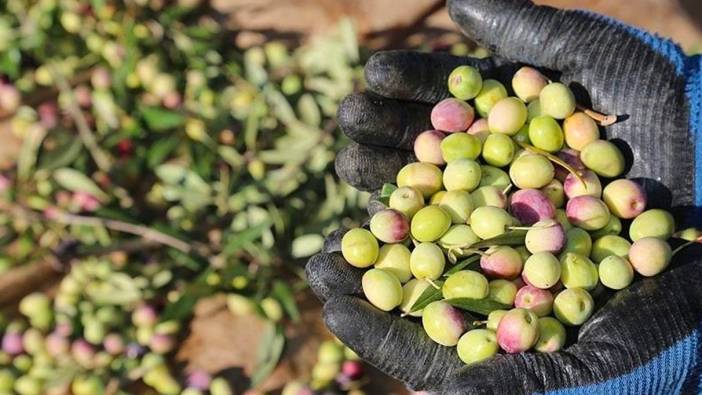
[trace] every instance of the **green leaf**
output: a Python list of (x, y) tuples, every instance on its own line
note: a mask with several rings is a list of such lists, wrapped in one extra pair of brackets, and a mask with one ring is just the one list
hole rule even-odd
[(382, 188), (380, 194), (379, 198), (381, 202), (387, 206), (389, 203), (389, 199), (391, 195), (394, 191), (398, 189), (398, 187), (393, 184), (387, 183), (385, 183)]
[(224, 247), (223, 253), (227, 256), (230, 256), (237, 252), (247, 244), (252, 242), (259, 238), (265, 230), (270, 227), (270, 222), (265, 222), (237, 233), (232, 234), (228, 239)]
[(256, 361), (251, 378), (251, 386), (256, 387), (262, 383), (272, 372), (277, 365), (281, 357), (285, 342), (285, 338), (282, 327), (269, 323), (260, 341), (257, 353)]
[(479, 267), (479, 263), (481, 256), (477, 255), (476, 256), (472, 256), (458, 263), (445, 273), (443, 275), (447, 277), (459, 271), (464, 270), (474, 270)]
[(489, 239), (484, 240), (474, 244), (469, 247), (472, 249), (485, 248), (493, 246), (519, 246), (524, 245), (527, 231), (525, 230), (513, 230), (502, 235)]
[(299, 310), (295, 301), (294, 296), (289, 286), (282, 281), (279, 280), (274, 283), (272, 291), (272, 295), (276, 297), (277, 300), (279, 300), (287, 314), (290, 316), (293, 321), (298, 322), (300, 318)]
[(109, 200), (109, 196), (98, 187), (90, 178), (79, 171), (71, 168), (62, 168), (56, 170), (54, 173), (54, 178), (59, 185), (68, 190), (74, 192), (82, 192), (87, 193), (104, 202)]
[(173, 136), (174, 137), (160, 139), (150, 146), (146, 154), (147, 164), (150, 168), (154, 168), (159, 165), (163, 163), (166, 159), (175, 149), (182, 140), (180, 138)]
[(28, 180), (36, 164), (40, 147), (47, 133), (46, 129), (39, 127), (32, 127), (27, 133), (20, 150), (17, 166), (18, 178), (21, 180)]
[(494, 310), (506, 310), (512, 307), (509, 305), (502, 304), (488, 298), (480, 299), (462, 298), (446, 299), (445, 302), (449, 303), (449, 304), (460, 309), (479, 314), (487, 316)]
[(299, 258), (308, 257), (320, 251), (324, 243), (324, 239), (321, 235), (317, 234), (308, 234), (295, 238), (292, 243), (292, 256), (295, 258)]
[(411, 313), (421, 310), (431, 303), (437, 301), (441, 300), (443, 297), (441, 289), (444, 281), (433, 281), (439, 288), (438, 290), (432, 286), (427, 287), (425, 290), (411, 307), (410, 312)]
[(76, 160), (80, 154), (83, 148), (82, 141), (79, 139), (74, 138), (67, 141), (56, 149), (50, 152), (43, 154), (39, 162), (38, 169), (52, 170), (62, 167), (68, 166)]
[(179, 298), (173, 303), (168, 303), (161, 316), (161, 321), (175, 320), (180, 321), (184, 320), (190, 316), (196, 303), (201, 298), (210, 295), (214, 292), (214, 288), (208, 285), (206, 281), (207, 278), (212, 272), (211, 268), (201, 273), (192, 283), (187, 286)]
[(180, 113), (159, 107), (152, 107), (144, 106), (140, 108), (140, 112), (147, 125), (147, 127), (155, 131), (163, 131), (176, 128), (182, 126), (185, 121), (185, 116)]

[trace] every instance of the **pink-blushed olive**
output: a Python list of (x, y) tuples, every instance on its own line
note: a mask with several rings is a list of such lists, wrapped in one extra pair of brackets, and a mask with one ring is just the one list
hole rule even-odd
[(625, 171), (625, 160), (623, 155), (619, 148), (611, 142), (606, 140), (596, 140), (584, 147), (580, 154), (580, 158), (584, 165), (602, 177), (612, 178), (620, 176)]
[(491, 358), (499, 352), (499, 347), (497, 343), (496, 333), (488, 329), (474, 329), (464, 334), (459, 340), (457, 347), (457, 351), (459, 358), (467, 365), (471, 365)]
[(421, 192), (424, 198), (428, 198), (442, 188), (442, 171), (435, 165), (428, 163), (415, 162), (406, 165), (398, 172), (396, 180), (398, 187), (412, 187)]
[(512, 194), (510, 200), (510, 211), (523, 225), (531, 225), (542, 220), (554, 218), (556, 209), (552, 202), (542, 191), (535, 189), (522, 189)]
[(602, 194), (602, 186), (599, 177), (594, 173), (590, 171), (583, 171), (580, 179), (571, 173), (568, 174), (563, 184), (565, 193), (569, 200), (579, 196), (591, 196), (596, 198), (600, 198)]
[(459, 310), (444, 301), (437, 301), (431, 303), (425, 307), (422, 316), (422, 321), (423, 327), (428, 336), (435, 342), (444, 346), (455, 346), (467, 328), (465, 320), (463, 316)]
[(610, 256), (617, 256), (624, 257), (628, 256), (631, 246), (630, 242), (622, 237), (615, 235), (606, 235), (596, 239), (593, 243), (590, 256), (594, 262), (599, 263), (607, 257)]
[(546, 316), (550, 314), (552, 310), (553, 300), (553, 296), (550, 291), (529, 285), (528, 285), (518, 290), (514, 302), (515, 307), (527, 309), (540, 317)]
[(510, 306), (513, 305), (516, 295), (518, 290), (515, 284), (511, 281), (503, 279), (496, 279), (489, 282), (489, 293), (488, 298), (499, 303)]
[(625, 179), (620, 179), (612, 182), (605, 187), (603, 193), (603, 198), (611, 213), (620, 218), (625, 219), (631, 219), (641, 214), (645, 209), (647, 202), (646, 193), (640, 185), (633, 181)]
[(555, 208), (562, 208), (565, 203), (565, 198), (564, 187), (561, 182), (554, 178), (550, 183), (540, 189), (541, 192), (545, 194), (548, 199), (552, 202)]
[(467, 133), (456, 133), (448, 135), (441, 143), (440, 148), (441, 154), (444, 162), (451, 162), (458, 159), (468, 159), (475, 160), (480, 156), (482, 149), (482, 143), (479, 138)]
[(630, 239), (633, 241), (646, 237), (655, 237), (664, 240), (669, 239), (673, 234), (675, 230), (675, 221), (671, 213), (661, 209), (652, 209), (644, 212), (637, 216), (630, 225), (629, 232)]
[(473, 200), (470, 193), (464, 190), (452, 190), (445, 193), (438, 205), (447, 212), (450, 216), (453, 224), (464, 224), (468, 223), (471, 214), (474, 208)]
[(523, 262), (520, 254), (514, 248), (507, 246), (498, 246), (490, 248), (481, 258), (480, 263), (481, 268), (485, 274), (494, 278), (509, 279), (516, 279), (520, 274), (523, 267)]
[(491, 133), (505, 134), (510, 136), (514, 135), (523, 127), (527, 120), (527, 109), (525, 104), (517, 98), (510, 97), (501, 100), (494, 105), (488, 116), (488, 122)]
[(433, 127), (437, 130), (450, 133), (466, 131), (473, 122), (475, 115), (475, 111), (471, 105), (463, 101), (452, 98), (448, 98), (441, 101), (434, 107), (431, 113), (431, 122)]
[(132, 321), (135, 326), (151, 326), (155, 325), (158, 321), (158, 316), (156, 311), (153, 306), (144, 304), (139, 306), (133, 311), (132, 316)]
[(577, 112), (564, 120), (563, 125), (563, 129), (565, 136), (565, 143), (571, 148), (579, 151), (581, 150), (590, 143), (599, 139), (599, 130), (597, 125), (594, 120), (583, 112)]
[(545, 219), (534, 224), (527, 232), (525, 239), (526, 248), (533, 254), (540, 252), (548, 252), (556, 254), (566, 245), (566, 235), (564, 230), (558, 222), (552, 219)]
[(566, 332), (564, 326), (556, 319), (552, 317), (542, 317), (538, 319), (539, 333), (539, 339), (534, 347), (535, 350), (541, 352), (555, 352), (560, 350), (564, 346), (566, 339)]
[(515, 159), (510, 166), (509, 173), (511, 179), (516, 186), (521, 189), (533, 188), (538, 189), (544, 187), (554, 179), (555, 171), (554, 167), (548, 159), (541, 155), (527, 154)]
[(481, 178), (481, 169), (478, 162), (470, 159), (457, 159), (448, 163), (444, 170), (443, 177), (443, 185), (447, 191), (460, 190), (471, 192), (479, 186)]
[(420, 162), (430, 163), (436, 165), (443, 165), (446, 163), (442, 155), (441, 144), (445, 136), (443, 133), (435, 130), (429, 130), (418, 135), (414, 143), (414, 151), (415, 155)]
[(610, 289), (619, 290), (625, 288), (630, 285), (634, 277), (634, 271), (629, 261), (625, 258), (617, 256), (608, 256), (600, 262), (598, 269), (600, 281), (603, 285)]
[(362, 228), (352, 229), (345, 233), (342, 239), (341, 248), (342, 254), (346, 261), (353, 266), (360, 268), (366, 268), (372, 266), (376, 261), (379, 252), (379, 248), (377, 240), (370, 231)]
[(405, 245), (401, 244), (386, 244), (379, 248), (379, 254), (374, 266), (375, 268), (382, 269), (396, 276), (401, 283), (406, 283), (412, 276), (410, 268), (410, 259), (411, 253)]
[(421, 309), (414, 312), (410, 312), (413, 306), (425, 290), (431, 286), (426, 280), (412, 279), (403, 286), (403, 298), (399, 309), (404, 313), (411, 316), (416, 317), (422, 316), (423, 310)]
[(557, 119), (561, 120), (566, 118), (573, 114), (576, 108), (575, 96), (569, 87), (561, 83), (555, 82), (549, 84), (541, 90), (539, 98), (541, 107), (543, 113)]
[(406, 239), (409, 233), (410, 224), (406, 217), (399, 211), (392, 209), (384, 209), (374, 214), (370, 221), (370, 231), (377, 239), (385, 243), (398, 243)]
[(473, 201), (474, 207), (479, 207), (490, 206), (505, 209), (507, 203), (507, 199), (502, 189), (495, 186), (483, 186), (470, 193)]
[(505, 98), (507, 98), (508, 94), (506, 88), (498, 81), (491, 79), (483, 80), (483, 85), (481, 90), (478, 95), (474, 100), (475, 106), (478, 113), (481, 117), (486, 118), (496, 103)]
[(540, 252), (532, 255), (526, 260), (522, 274), (522, 278), (531, 286), (542, 289), (548, 289), (554, 286), (559, 281), (561, 274), (561, 265), (558, 259), (552, 254), (548, 252)]
[(482, 299), (488, 296), (489, 292), (489, 284), (487, 279), (481, 273), (470, 270), (463, 270), (452, 274), (447, 278), (442, 287), (442, 293), (444, 298), (449, 299), (465, 298), (474, 299)]
[(469, 100), (475, 98), (481, 91), (483, 84), (483, 80), (481, 74), (474, 66), (464, 65), (454, 69), (449, 76), (448, 81), (448, 88), (450, 93), (455, 97), (461, 100)]
[(107, 353), (114, 356), (119, 355), (123, 353), (125, 349), (125, 345), (123, 335), (116, 333), (111, 333), (107, 335), (103, 341), (103, 347)]
[[(560, 151), (555, 155), (575, 170), (581, 172), (585, 170), (585, 165), (581, 161), (579, 156), (580, 154), (579, 152), (569, 148), (567, 148)], [(555, 178), (564, 183), (566, 178), (570, 173), (567, 169), (559, 165), (555, 165)]]
[(532, 67), (524, 66), (515, 73), (512, 80), (512, 86), (516, 95), (525, 102), (529, 103), (539, 98), (542, 89), (548, 85), (549, 81), (542, 73)]
[(487, 119), (482, 118), (475, 121), (470, 127), (467, 131), (467, 133), (476, 137), (480, 140), (482, 145), (490, 134), (489, 127)]
[(449, 228), (451, 224), (451, 215), (445, 210), (438, 206), (433, 205), (424, 207), (417, 212), (412, 219), (410, 224), (412, 237), (418, 241), (423, 242), (430, 242), (438, 240)]
[(667, 268), (672, 258), (672, 251), (670, 246), (667, 242), (655, 237), (646, 237), (634, 241), (629, 251), (629, 261), (635, 270), (640, 274), (647, 277), (655, 276)]
[(382, 269), (370, 269), (362, 276), (362, 289), (367, 300), (376, 307), (383, 311), (390, 311), (401, 304), (403, 295), (402, 294), (403, 290), (399, 280), (392, 274)]
[(493, 311), (489, 313), (488, 318), (486, 325), (487, 328), (491, 330), (496, 331), (499, 325), (499, 323), (501, 319), (508, 311), (509, 310), (493, 310)]
[(607, 225), (611, 215), (607, 206), (602, 200), (594, 197), (585, 195), (576, 197), (568, 201), (566, 208), (566, 214), (570, 222), (574, 225), (589, 231), (595, 231), (601, 229)]
[(402, 213), (409, 219), (411, 219), (417, 211), (424, 207), (424, 198), (421, 192), (414, 188), (406, 186), (405, 187), (401, 187), (392, 192), (389, 199), (389, 207)]
[(8, 331), (3, 335), (2, 342), (2, 351), (12, 356), (22, 354), (24, 350), (23, 342), (21, 333), (12, 331)]
[(597, 268), (593, 262), (585, 256), (570, 252), (564, 254), (561, 258), (561, 281), (566, 288), (582, 288), (586, 290), (592, 290), (597, 286), (599, 277)]
[(520, 308), (516, 308), (507, 312), (500, 320), (497, 330), (497, 339), (498, 343), (503, 350), (508, 353), (518, 353), (526, 351), (533, 347), (539, 338), (538, 317), (532, 312), (526, 309)]
[(594, 307), (594, 301), (591, 295), (585, 290), (581, 288), (569, 288), (560, 292), (555, 298), (553, 308), (554, 314), (559, 321), (565, 325), (574, 326), (582, 325), (592, 314)]

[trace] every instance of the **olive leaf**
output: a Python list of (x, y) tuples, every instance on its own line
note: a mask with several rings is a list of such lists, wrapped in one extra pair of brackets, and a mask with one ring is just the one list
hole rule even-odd
[(387, 183), (385, 183), (382, 187), (380, 193), (379, 199), (384, 205), (388, 206), (389, 204), (389, 199), (393, 192), (399, 188), (393, 184)]
[(442, 300), (443, 296), (441, 289), (444, 281), (434, 281), (434, 283), (438, 288), (431, 286), (427, 287), (417, 300), (412, 306), (409, 312), (412, 313), (421, 310), (431, 303), (437, 301)]
[(482, 299), (462, 298), (456, 298), (452, 299), (446, 299), (445, 302), (460, 309), (479, 314), (488, 316), (492, 311), (510, 309), (511, 305), (506, 305), (487, 298)]
[(91, 195), (103, 202), (109, 200), (108, 195), (99, 188), (96, 183), (91, 180), (88, 176), (77, 170), (70, 168), (62, 168), (56, 170), (54, 173), (54, 178), (57, 183), (67, 190), (74, 192), (83, 192)]
[(471, 249), (475, 249), (486, 248), (494, 246), (519, 246), (524, 245), (527, 231), (520, 229), (518, 230), (513, 230), (496, 237), (489, 239), (483, 240), (470, 246)]
[(445, 273), (444, 272), (444, 276), (447, 277), (459, 271), (464, 270), (474, 270), (479, 267), (479, 263), (481, 256), (477, 255), (476, 256), (472, 256), (458, 263)]

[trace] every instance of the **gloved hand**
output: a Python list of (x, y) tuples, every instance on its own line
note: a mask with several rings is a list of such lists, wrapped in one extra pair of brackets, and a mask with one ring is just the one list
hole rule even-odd
[[(451, 17), (466, 34), (491, 50), (496, 56), (486, 60), (459, 58), (446, 55), (403, 52), (377, 53), (366, 65), (366, 77), (370, 92), (348, 97), (339, 109), (339, 121), (343, 130), (354, 142), (337, 156), (337, 174), (359, 189), (374, 190), (391, 181), (399, 169), (413, 158), (410, 151), (415, 136), (430, 127), (429, 116), (432, 104), (448, 96), (446, 81), (451, 70), (461, 64), (475, 65), (485, 76), (507, 82), (515, 69), (513, 63), (527, 63), (553, 72), (560, 80), (575, 87), (579, 102), (601, 111), (620, 116), (620, 122), (606, 129), (607, 137), (620, 143), (631, 166), (627, 178), (638, 178), (649, 194), (649, 206), (672, 208), (680, 224), (699, 225), (702, 200), (702, 166), (702, 140), (695, 137), (702, 129), (702, 83), (699, 57), (686, 57), (676, 45), (602, 16), (535, 6), (529, 0), (448, 0)], [(339, 253), (342, 230), (329, 236), (323, 252), (309, 260), (307, 272), (311, 287), (324, 302), (324, 320), (334, 334), (367, 361), (413, 388), (444, 394), (492, 393), (501, 394), (545, 392), (564, 393), (700, 393), (702, 361), (702, 250), (695, 247), (677, 255), (670, 270), (652, 279), (641, 281), (618, 293), (580, 329), (576, 344), (560, 352), (501, 355), (483, 363), (467, 367), (461, 364), (454, 349), (433, 343), (416, 322), (377, 310), (360, 298), (362, 271), (349, 266)], [(379, 201), (370, 205), (371, 212), (379, 208)]]

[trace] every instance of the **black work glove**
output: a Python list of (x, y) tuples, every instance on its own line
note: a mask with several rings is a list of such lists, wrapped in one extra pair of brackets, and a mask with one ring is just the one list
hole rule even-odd
[[(702, 169), (702, 158), (695, 135), (702, 127), (702, 81), (699, 74), (700, 58), (686, 58), (677, 46), (604, 17), (578, 11), (568, 11), (536, 6), (527, 0), (449, 0), (450, 16), (468, 36), (490, 49), (496, 57), (483, 60), (407, 52), (383, 52), (371, 57), (365, 69), (370, 92), (347, 97), (339, 110), (339, 121), (344, 132), (354, 141), (337, 158), (337, 173), (357, 188), (372, 191), (393, 180), (401, 166), (414, 160), (410, 150), (417, 134), (431, 128), (429, 115), (433, 104), (449, 96), (446, 85), (448, 75), (457, 65), (472, 64), (485, 76), (508, 84), (518, 62), (540, 67), (574, 88), (580, 103), (620, 117), (620, 122), (606, 129), (607, 138), (618, 143), (631, 165), (626, 177), (639, 179), (649, 195), (649, 206), (672, 208), (679, 222), (698, 225), (702, 188), (695, 176), (695, 169)], [(418, 323), (377, 310), (357, 296), (362, 294), (360, 282), (363, 271), (346, 264), (340, 253), (341, 230), (329, 236), (323, 252), (310, 260), (306, 269), (312, 289), (325, 303), (323, 316), (330, 330), (368, 362), (413, 388), (444, 394), (481, 393), (511, 394), (555, 391), (629, 393), (698, 393), (702, 339), (699, 331), (702, 315), (702, 282), (700, 249), (689, 249), (678, 255), (669, 271), (652, 279), (641, 281), (618, 293), (580, 329), (576, 344), (558, 353), (528, 353), (501, 355), (475, 366), (463, 366), (453, 349), (432, 342)], [(373, 202), (370, 210), (377, 210), (381, 203)]]

